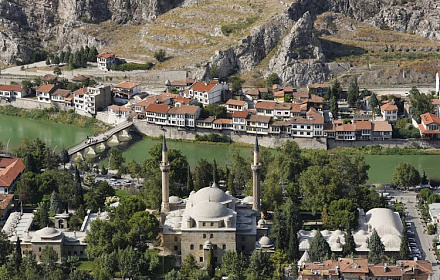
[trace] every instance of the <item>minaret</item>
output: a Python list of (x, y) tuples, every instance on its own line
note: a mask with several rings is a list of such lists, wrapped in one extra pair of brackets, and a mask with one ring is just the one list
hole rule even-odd
[(163, 135), (162, 157), (162, 160), (160, 164), (160, 168), (162, 173), (162, 200), (161, 213), (167, 213), (170, 211), (169, 200), (169, 176), (170, 166), (168, 160), (167, 148), (166, 144), (165, 135)]
[(260, 172), (261, 166), (259, 158), (259, 148), (257, 134), (255, 139), (254, 154), (254, 160), (252, 165), (251, 166), (253, 173), (253, 210), (257, 211), (259, 213), (261, 209), (260, 208)]

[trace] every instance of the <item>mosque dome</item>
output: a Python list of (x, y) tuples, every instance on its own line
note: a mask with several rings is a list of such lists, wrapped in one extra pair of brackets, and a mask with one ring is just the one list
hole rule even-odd
[(169, 202), (172, 203), (180, 203), (181, 201), (181, 199), (177, 196), (170, 196), (169, 198)]
[(215, 187), (205, 187), (193, 194), (189, 197), (189, 200), (194, 203), (198, 203), (203, 201), (218, 202), (225, 202), (231, 200), (229, 196), (219, 188)]
[(34, 236), (47, 239), (52, 238), (58, 237), (61, 233), (60, 231), (54, 228), (50, 227), (46, 227), (44, 228), (39, 230), (34, 233)]
[(218, 202), (210, 201), (204, 201), (203, 203), (199, 203), (194, 206), (191, 210), (191, 215), (194, 219), (198, 220), (199, 219), (213, 219), (225, 217), (230, 215), (230, 210), (222, 204)]

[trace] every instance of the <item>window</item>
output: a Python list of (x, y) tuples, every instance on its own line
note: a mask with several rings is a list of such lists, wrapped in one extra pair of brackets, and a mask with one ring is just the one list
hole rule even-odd
[(178, 246), (174, 246), (174, 250), (177, 251), (178, 250)]
[(190, 250), (194, 250), (194, 245), (192, 243), (190, 246)]
[(212, 223), (211, 221), (211, 227), (215, 226), (214, 225), (213, 221)]
[(217, 245), (213, 245), (213, 249), (216, 250), (217, 250), (218, 246), (217, 248)]
[(203, 238), (206, 239), (206, 234), (203, 234)]
[(174, 236), (174, 241), (177, 242), (177, 236)]
[(223, 244), (222, 249), (225, 250), (226, 250), (226, 244)]
[(205, 227), (206, 225), (205, 221), (204, 223), (203, 221), (202, 226)]
[(201, 262), (203, 262), (203, 257), (200, 257), (199, 260)]
[(202, 250), (203, 249), (203, 245), (201, 243), (199, 246), (199, 250)]
[(210, 238), (213, 238), (213, 234), (210, 234)]
[(41, 252), (41, 247), (39, 247), (39, 252)]
[(83, 251), (80, 251), (80, 255), (83, 255)]

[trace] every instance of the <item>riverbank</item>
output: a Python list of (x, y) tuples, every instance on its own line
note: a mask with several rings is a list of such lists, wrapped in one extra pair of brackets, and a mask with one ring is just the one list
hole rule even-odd
[(5, 106), (0, 106), (0, 115), (7, 116), (18, 117), (33, 120), (51, 122), (59, 124), (63, 124), (75, 126), (75, 127), (89, 129), (93, 131), (93, 133), (98, 133), (103, 132), (111, 128), (110, 126), (100, 121), (93, 118), (88, 117), (77, 114), (72, 110), (64, 111), (60, 111), (55, 108), (33, 109), (32, 110), (19, 108), (9, 105)]

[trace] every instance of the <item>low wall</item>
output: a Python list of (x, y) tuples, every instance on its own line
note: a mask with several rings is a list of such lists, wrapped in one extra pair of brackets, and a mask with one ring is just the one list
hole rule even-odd
[(387, 148), (440, 148), (440, 140), (425, 140), (413, 138), (414, 139), (393, 139), (381, 141), (337, 141), (334, 139), (327, 139), (328, 144), (328, 148), (330, 149), (338, 147), (362, 147), (374, 145), (378, 145)]
[(4, 100), (0, 100), (0, 106), (12, 105), (12, 106), (25, 109), (37, 109), (50, 108), (52, 105), (49, 103), (42, 103), (37, 101), (37, 100), (22, 98), (18, 98), (14, 100), (13, 99), (10, 103)]
[[(236, 134), (231, 131), (220, 131), (211, 129), (179, 130), (178, 128), (170, 126), (160, 126), (148, 123), (147, 121), (143, 120), (133, 119), (134, 127), (140, 132), (146, 135), (154, 137), (158, 137), (164, 134), (168, 138), (172, 139), (195, 140), (195, 136), (212, 133), (222, 133), (234, 142), (237, 142), (250, 144), (254, 144), (256, 136), (247, 134)], [(285, 137), (279, 137), (259, 136), (259, 143), (261, 146), (274, 148), (281, 146), (288, 141), (295, 141), (303, 149), (327, 149), (326, 138), (316, 139), (295, 138)]]
[(105, 112), (97, 112), (96, 116), (95, 116), (97, 120), (101, 121), (108, 124), (116, 126), (122, 123), (127, 121), (127, 118), (120, 117), (113, 115), (109, 115), (107, 111), (103, 111)]

